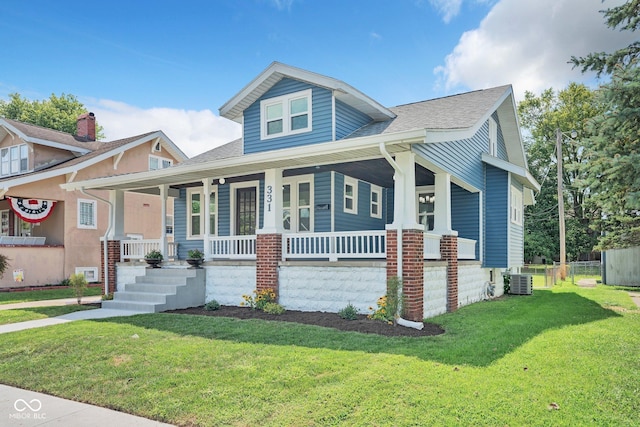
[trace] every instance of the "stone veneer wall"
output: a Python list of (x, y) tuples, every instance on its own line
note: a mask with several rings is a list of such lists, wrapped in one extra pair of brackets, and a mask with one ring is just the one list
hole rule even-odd
[(254, 262), (230, 262), (225, 265), (215, 265), (205, 266), (206, 274), (205, 303), (214, 299), (222, 305), (237, 306), (243, 301), (242, 295), (251, 295), (256, 288), (256, 266)]
[(282, 262), (279, 269), (279, 303), (289, 310), (338, 312), (350, 303), (356, 307), (361, 314), (370, 314), (369, 306), (375, 308), (377, 299), (386, 294), (386, 278), (387, 274), (384, 262), (364, 262), (315, 262), (311, 263), (291, 262)]
[[(484, 293), (490, 278), (489, 269), (482, 268), (480, 262), (467, 261), (460, 261), (458, 268), (459, 281), (458, 298), (458, 306), (460, 307), (480, 301), (484, 298)], [(496, 286), (496, 291), (503, 289)]]
[(424, 318), (429, 318), (447, 312), (447, 262), (428, 262), (424, 264)]

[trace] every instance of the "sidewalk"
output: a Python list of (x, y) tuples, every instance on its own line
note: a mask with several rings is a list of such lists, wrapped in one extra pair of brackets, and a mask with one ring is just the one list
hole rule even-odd
[(87, 426), (100, 427), (130, 426), (137, 427), (170, 426), (171, 425), (120, 412), (113, 410), (60, 398), (44, 394), (3, 385), (0, 385), (0, 426), (23, 426), (27, 427), (46, 426), (83, 427)]
[[(96, 427), (130, 426), (139, 427), (166, 426), (170, 425), (113, 410), (60, 398), (44, 394), (0, 384), (0, 426), (23, 426), (27, 427), (40, 426), (50, 426), (83, 427), (89, 425)], [(75, 312), (53, 318), (42, 319), (5, 325), (0, 325), (0, 334), (5, 333), (69, 322), (76, 320), (85, 320), (134, 315), (140, 312), (99, 308), (95, 309)], [(0, 310), (65, 305), (78, 303), (74, 297), (70, 299), (49, 300), (0, 305)], [(82, 298), (83, 302), (100, 302), (100, 296)]]

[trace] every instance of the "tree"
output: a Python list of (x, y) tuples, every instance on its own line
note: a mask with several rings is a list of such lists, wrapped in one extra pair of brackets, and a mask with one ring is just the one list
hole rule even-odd
[(601, 106), (597, 103), (594, 92), (583, 84), (571, 83), (567, 88), (556, 93), (553, 89), (547, 89), (538, 96), (530, 92), (525, 92), (525, 99), (518, 104), (518, 111), (522, 127), (526, 132), (525, 141), (529, 157), (530, 171), (543, 186), (536, 198), (536, 205), (528, 206), (525, 212), (525, 258), (530, 259), (537, 255), (549, 259), (559, 259), (558, 201), (556, 187), (557, 166), (556, 139), (556, 129), (567, 132), (575, 129), (579, 136), (575, 139), (567, 138), (563, 141), (562, 152), (564, 166), (562, 179), (563, 183), (566, 216), (567, 244), (567, 254), (569, 258), (575, 260), (588, 257), (597, 241), (597, 233), (589, 227), (594, 218), (600, 215), (590, 199), (588, 191), (575, 185), (584, 178), (581, 166), (585, 160), (583, 140), (587, 135), (585, 125), (588, 120), (601, 112)]
[[(0, 100), (0, 116), (56, 130), (75, 135), (77, 128), (77, 118), (81, 115), (88, 112), (84, 105), (73, 95), (67, 95), (63, 94), (59, 96), (52, 94), (49, 99), (38, 101), (32, 101), (28, 100), (17, 93), (13, 93), (9, 95), (10, 101)], [(103, 128), (97, 124), (96, 129), (96, 135), (97, 139), (104, 139)]]
[[(640, 42), (635, 42), (612, 53), (593, 53), (583, 58), (571, 58), (575, 66), (581, 66), (583, 71), (590, 70), (611, 75), (611, 81), (601, 86), (598, 95), (599, 100), (604, 106), (605, 110), (588, 122), (587, 128), (593, 135), (586, 141), (588, 161), (583, 167), (585, 178), (580, 185), (592, 195), (592, 200), (601, 208), (602, 214), (596, 225), (601, 227), (604, 232), (600, 239), (600, 249), (640, 245), (640, 59)], [(604, 10), (607, 26), (623, 30), (636, 31), (640, 25), (640, 0), (631, 0), (620, 6)]]

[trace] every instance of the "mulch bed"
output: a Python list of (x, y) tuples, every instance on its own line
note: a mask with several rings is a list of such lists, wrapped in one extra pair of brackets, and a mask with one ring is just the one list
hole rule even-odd
[(422, 330), (390, 324), (377, 320), (368, 319), (366, 315), (359, 315), (357, 320), (345, 320), (335, 313), (317, 312), (306, 312), (291, 310), (279, 315), (269, 314), (259, 310), (254, 310), (248, 307), (222, 306), (219, 310), (211, 311), (206, 310), (202, 306), (191, 308), (167, 311), (169, 313), (212, 316), (229, 317), (241, 319), (257, 319), (289, 322), (313, 325), (337, 329), (343, 331), (351, 331), (388, 336), (421, 337), (437, 335), (446, 332), (438, 325), (425, 322)]

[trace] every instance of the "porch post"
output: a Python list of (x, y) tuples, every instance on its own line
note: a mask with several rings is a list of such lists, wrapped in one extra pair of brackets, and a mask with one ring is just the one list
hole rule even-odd
[(402, 291), (404, 299), (403, 315), (409, 320), (418, 322), (424, 319), (424, 227), (417, 222), (416, 198), (415, 189), (415, 154), (408, 151), (395, 154), (395, 161), (400, 171), (396, 171), (394, 178), (394, 223), (387, 230), (387, 278), (397, 275), (402, 277)]
[(278, 295), (279, 287), (278, 268), (279, 262), (282, 258), (282, 234), (283, 230), (282, 221), (282, 169), (270, 169), (265, 171), (264, 207), (263, 216), (263, 227), (257, 231), (256, 242), (256, 289), (259, 291), (267, 289), (271, 289)]
[(204, 218), (203, 241), (203, 250), (204, 258), (207, 259), (211, 258), (209, 239), (209, 237), (211, 234), (211, 222), (210, 220), (211, 216), (211, 212), (210, 210), (211, 206), (210, 202), (211, 192), (211, 179), (207, 178), (202, 180), (203, 184), (203, 191), (204, 195), (202, 203), (204, 203), (204, 208), (203, 212)]
[(452, 235), (451, 216), (451, 175), (447, 173), (435, 173), (435, 195), (434, 218), (434, 233), (444, 235)]
[[(112, 227), (106, 235), (107, 241), (107, 260), (106, 277), (103, 277), (103, 283), (108, 281), (108, 289), (104, 289), (105, 293), (114, 293), (117, 289), (117, 278), (116, 263), (120, 262), (121, 254), (120, 244), (122, 240), (126, 238), (124, 231), (124, 191), (120, 190), (109, 190), (109, 202), (112, 207), (110, 222)], [(105, 271), (104, 260), (105, 262), (104, 251), (104, 242), (101, 242), (101, 263), (103, 275)]]
[(168, 249), (166, 233), (166, 217), (167, 209), (166, 207), (168, 195), (168, 185), (163, 185), (159, 187), (160, 192), (161, 206), (161, 224), (160, 245), (161, 251), (164, 256), (168, 258)]
[(108, 235), (108, 240), (121, 240), (125, 238), (124, 227), (124, 191), (120, 190), (109, 190), (109, 201), (113, 207), (113, 226)]
[(447, 296), (446, 300), (447, 312), (452, 312), (457, 310), (458, 306), (458, 243), (456, 235), (443, 235), (441, 239), (440, 246), (441, 256), (442, 260), (447, 262), (446, 273), (447, 271)]

